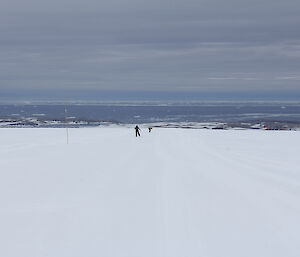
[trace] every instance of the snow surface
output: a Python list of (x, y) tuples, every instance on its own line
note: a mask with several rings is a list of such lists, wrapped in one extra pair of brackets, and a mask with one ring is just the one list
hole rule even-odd
[(0, 129), (0, 256), (7, 257), (97, 257), (265, 257), (300, 257), (300, 131), (265, 131), (257, 130), (227, 131), (221, 130), (155, 129), (150, 133), (143, 128), (141, 138), (135, 138), (133, 128), (86, 128), (69, 130), (70, 142), (66, 145), (66, 129)]

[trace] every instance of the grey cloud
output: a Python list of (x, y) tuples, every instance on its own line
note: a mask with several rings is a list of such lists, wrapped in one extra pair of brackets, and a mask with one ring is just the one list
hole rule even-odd
[(259, 1), (217, 0), (160, 1), (156, 0), (150, 1), (131, 0), (97, 1), (62, 0), (44, 1), (40, 0), (16, 1), (2, 0), (0, 14), (0, 90), (52, 89), (58, 91), (63, 89), (86, 90), (139, 90), (143, 91), (156, 90), (168, 91), (205, 90), (234, 90), (238, 91), (253, 90), (292, 90), (299, 89), (297, 76), (300, 72), (300, 46), (299, 19), (300, 4), (296, 1), (279, 1), (263, 0)]

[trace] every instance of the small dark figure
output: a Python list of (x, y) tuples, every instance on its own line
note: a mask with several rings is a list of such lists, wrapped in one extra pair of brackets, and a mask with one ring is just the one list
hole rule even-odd
[(150, 127), (148, 128), (149, 132), (150, 133), (152, 129), (152, 127)]
[(135, 131), (136, 137), (141, 135), (140, 134), (140, 132), (139, 134), (140, 129), (136, 124)]

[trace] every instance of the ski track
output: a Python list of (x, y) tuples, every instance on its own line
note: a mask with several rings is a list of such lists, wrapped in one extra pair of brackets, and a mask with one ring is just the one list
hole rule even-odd
[(60, 257), (100, 256), (191, 257), (195, 256), (218, 257), (278, 257), (300, 257), (299, 223), (300, 213), (300, 177), (298, 156), (300, 133), (294, 132), (185, 130), (181, 129), (155, 129), (150, 133), (142, 128), (141, 138), (135, 138), (133, 128), (87, 128), (83, 129), (69, 129), (70, 143), (66, 145), (66, 129), (1, 129), (0, 134), (0, 228), (0, 256), (15, 257), (55, 256)]

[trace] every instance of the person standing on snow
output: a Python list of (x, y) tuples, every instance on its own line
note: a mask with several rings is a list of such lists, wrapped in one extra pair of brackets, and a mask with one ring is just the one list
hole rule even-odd
[(135, 129), (136, 138), (138, 136), (140, 136), (140, 132), (139, 134), (140, 129), (136, 124)]

